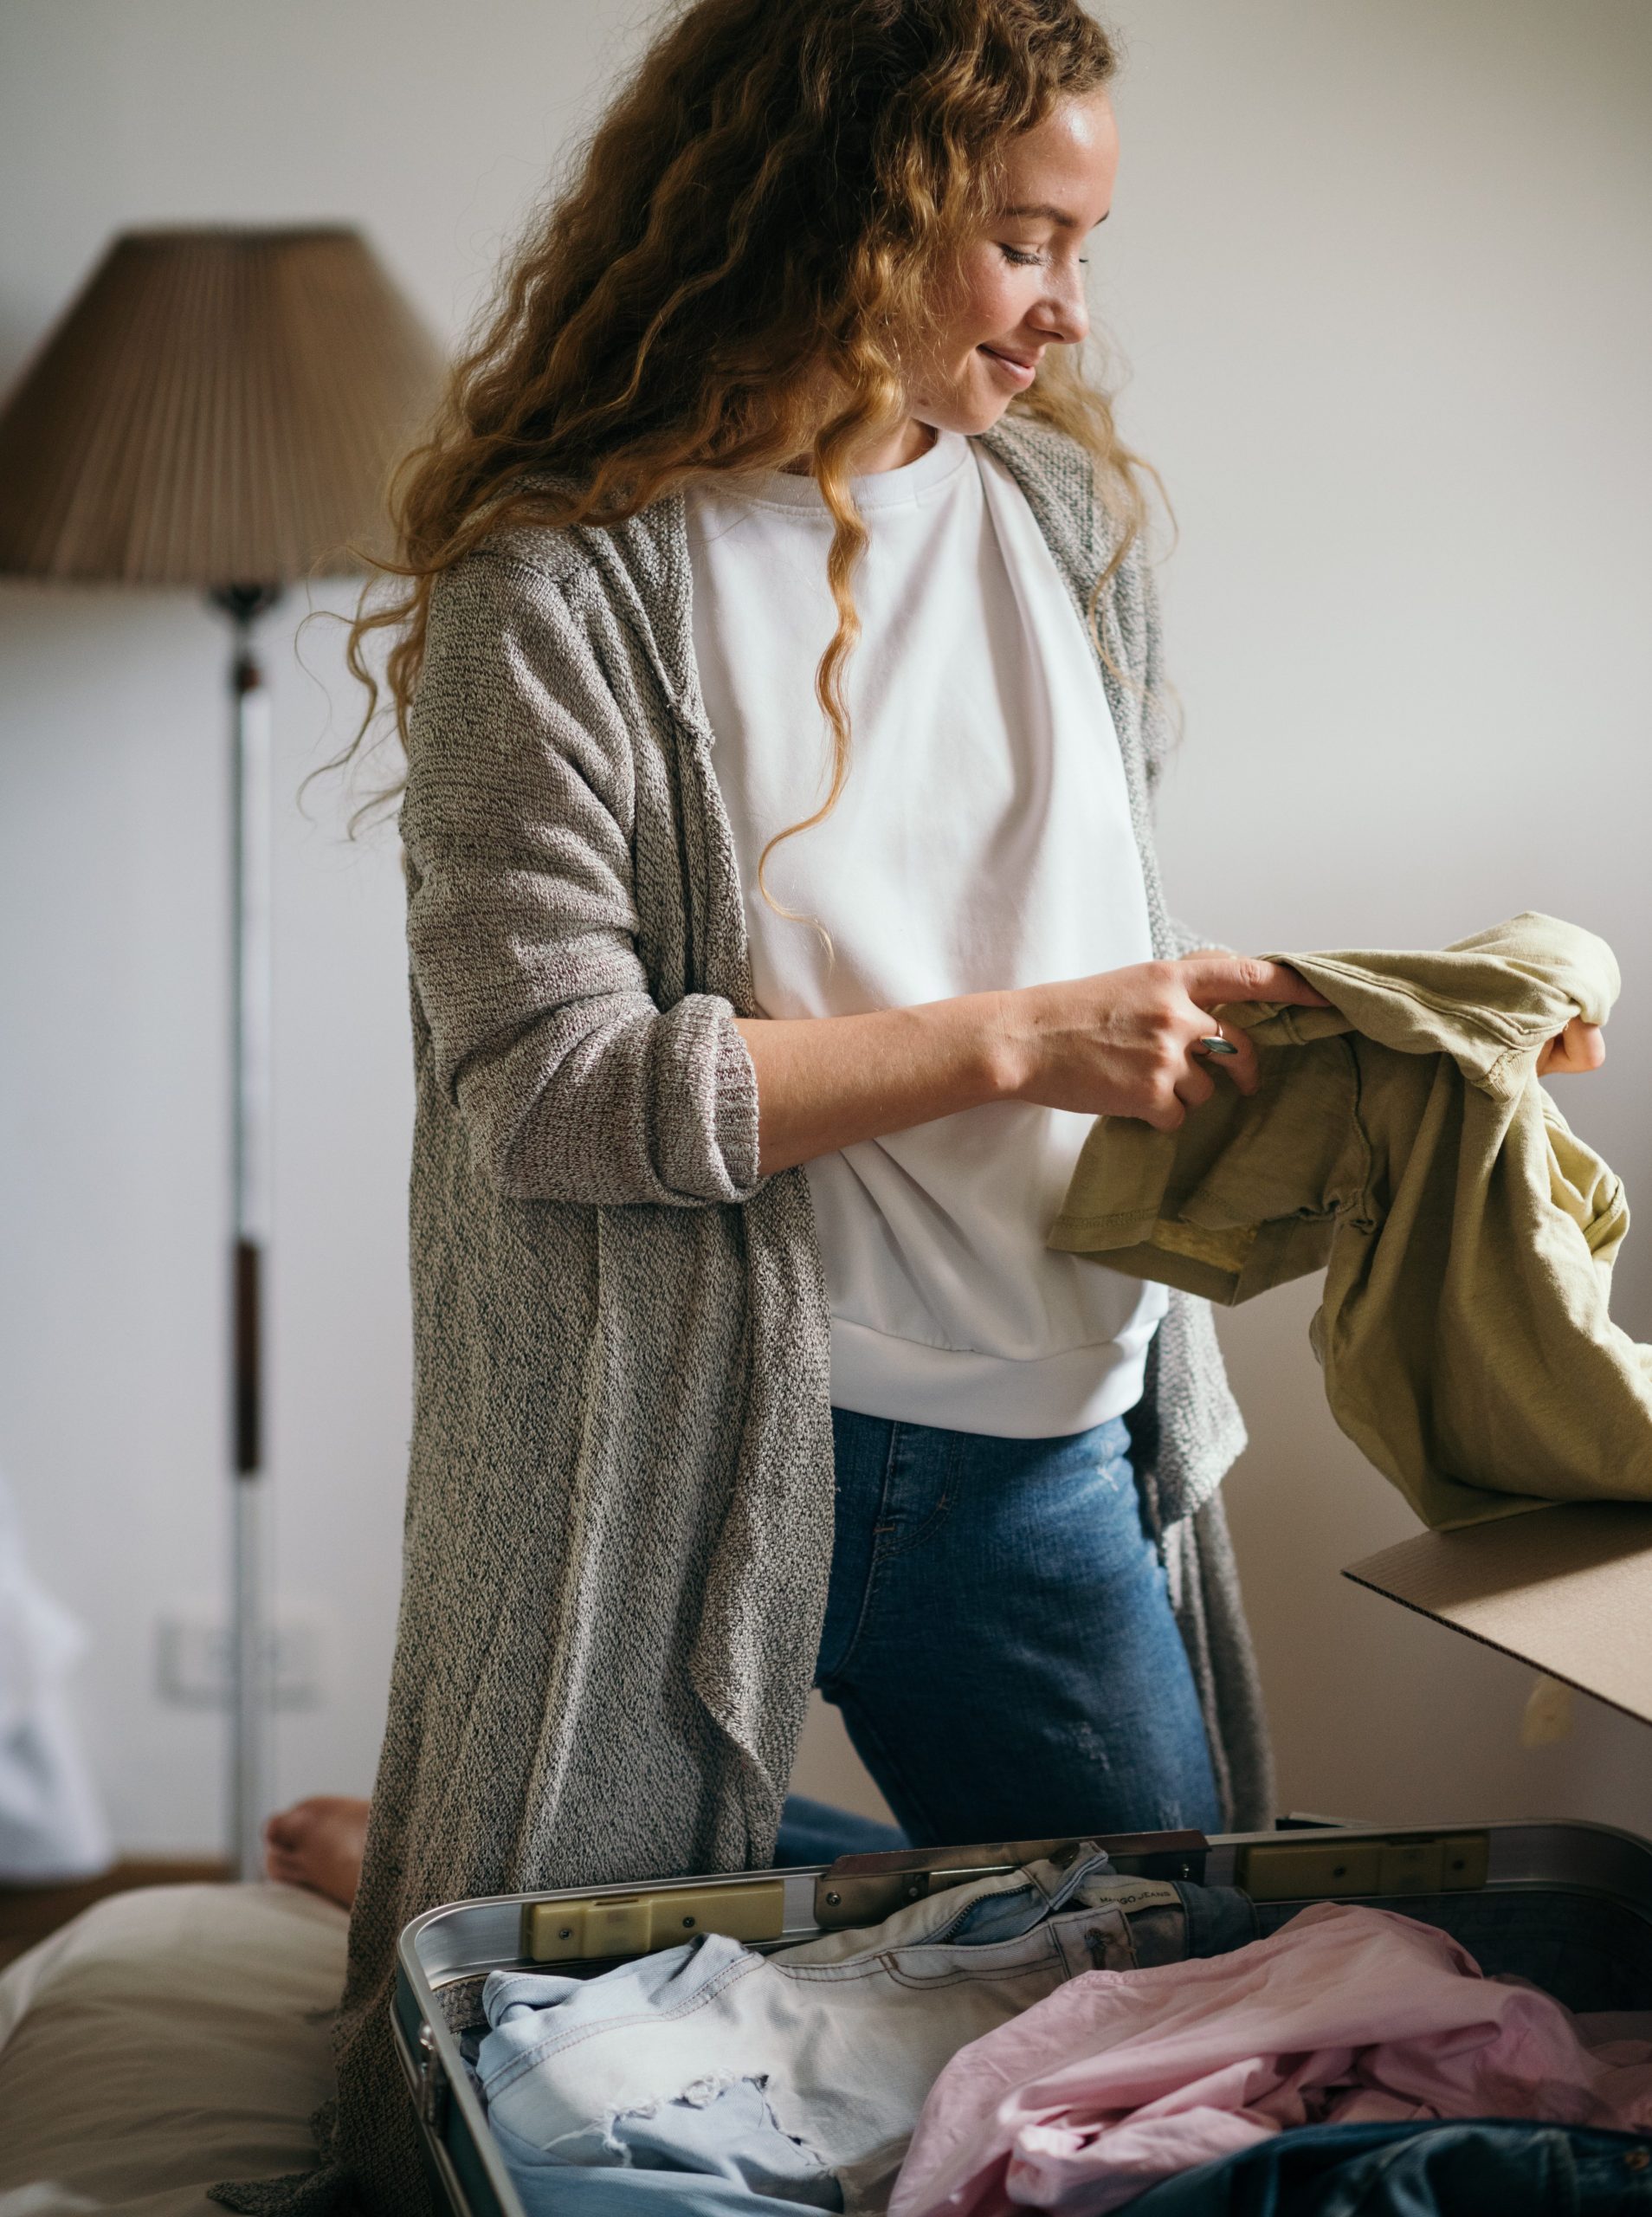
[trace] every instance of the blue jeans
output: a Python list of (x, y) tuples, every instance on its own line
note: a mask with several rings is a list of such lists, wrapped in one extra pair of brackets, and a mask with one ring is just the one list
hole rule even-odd
[(1070, 1437), (1031, 1440), (987, 1437), (834, 1411), (836, 1529), (829, 1593), (816, 1676), (823, 1697), (841, 1710), (854, 1745), (913, 1843), (937, 1845), (1219, 1826), (1218, 1802), (1202, 1716), (1157, 1551), (1145, 1528), (1122, 1419)]

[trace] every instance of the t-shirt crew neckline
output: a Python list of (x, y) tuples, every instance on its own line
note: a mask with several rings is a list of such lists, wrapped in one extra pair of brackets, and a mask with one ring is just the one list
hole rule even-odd
[[(894, 469), (858, 475), (850, 481), (855, 503), (863, 513), (897, 507), (920, 500), (949, 482), (971, 460), (970, 441), (958, 432), (939, 430), (930, 449), (914, 461)], [(770, 471), (745, 481), (740, 489), (745, 500), (755, 505), (814, 514), (830, 520), (830, 514), (816, 479), (810, 475)], [(714, 480), (707, 489), (718, 490)]]

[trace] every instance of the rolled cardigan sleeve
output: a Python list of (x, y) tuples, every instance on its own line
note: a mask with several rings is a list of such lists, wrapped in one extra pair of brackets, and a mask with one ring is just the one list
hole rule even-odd
[(756, 1076), (726, 999), (694, 992), (661, 1007), (639, 958), (632, 859), (635, 752), (595, 650), (561, 583), (507, 557), (481, 553), (438, 580), (409, 738), (409, 770), (401, 820), (410, 878), (409, 936), (414, 986), (429, 1031), (436, 1078), (462, 1115), (475, 1156), (505, 1193), (523, 1199), (694, 1205), (743, 1200), (758, 1184)]

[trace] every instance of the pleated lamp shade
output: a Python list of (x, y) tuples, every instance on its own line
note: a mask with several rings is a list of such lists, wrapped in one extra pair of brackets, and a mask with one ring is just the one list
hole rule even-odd
[(391, 469), (436, 404), (443, 365), (435, 344), (357, 232), (332, 229), (173, 229), (129, 233), (117, 238), (0, 414), (0, 573), (203, 587), (277, 586), (307, 576), (344, 574), (364, 566), (353, 546), (382, 553), (388, 540), (386, 489)]

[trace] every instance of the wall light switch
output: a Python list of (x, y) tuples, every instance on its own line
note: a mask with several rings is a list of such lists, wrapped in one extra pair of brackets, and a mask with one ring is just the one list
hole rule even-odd
[[(157, 1626), (157, 1684), (162, 1699), (175, 1706), (221, 1709), (229, 1705), (230, 1684), (230, 1632), (223, 1621), (206, 1613), (184, 1610), (163, 1615)], [(285, 1614), (265, 1630), (265, 1672), (268, 1703), (273, 1710), (291, 1710), (316, 1707), (321, 1699), (320, 1635), (313, 1619)]]

